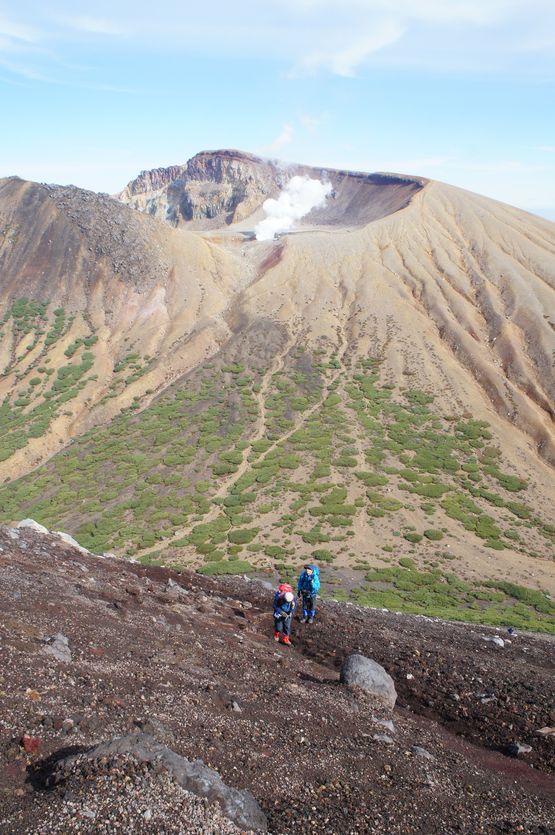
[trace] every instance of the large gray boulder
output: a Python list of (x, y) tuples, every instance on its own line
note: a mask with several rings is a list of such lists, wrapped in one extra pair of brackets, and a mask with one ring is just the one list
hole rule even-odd
[(390, 707), (394, 707), (397, 697), (394, 681), (382, 666), (375, 661), (359, 654), (353, 654), (346, 657), (343, 663), (340, 674), (340, 681), (344, 684), (360, 688), (366, 692), (370, 693)]
[(194, 794), (205, 798), (211, 803), (219, 805), (226, 816), (242, 829), (253, 831), (267, 831), (267, 822), (265, 814), (252, 794), (246, 790), (240, 790), (227, 786), (216, 771), (206, 766), (202, 760), (191, 761), (179, 755), (146, 733), (135, 733), (102, 743), (86, 752), (63, 760), (57, 766), (54, 782), (58, 782), (71, 769), (72, 765), (85, 759), (91, 761), (122, 755), (133, 755), (139, 762), (152, 763), (162, 766), (182, 788)]

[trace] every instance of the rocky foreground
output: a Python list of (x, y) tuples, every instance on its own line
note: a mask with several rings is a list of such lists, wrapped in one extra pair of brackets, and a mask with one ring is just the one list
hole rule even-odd
[[(31, 530), (0, 528), (0, 831), (8, 833), (234, 833), (267, 829), (270, 833), (555, 833), (553, 641), (542, 637), (455, 624), (332, 603), (324, 603), (312, 628), (295, 622), (292, 649), (273, 643), (269, 588), (259, 581), (230, 578), (216, 580), (89, 555), (59, 538)], [(362, 691), (340, 685), (338, 671), (346, 655), (356, 652), (377, 660), (393, 677), (399, 698), (393, 710)]]

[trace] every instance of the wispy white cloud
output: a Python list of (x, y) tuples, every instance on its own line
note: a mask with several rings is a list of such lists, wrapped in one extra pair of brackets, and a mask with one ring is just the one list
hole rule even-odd
[(322, 69), (327, 69), (338, 76), (349, 77), (354, 76), (358, 67), (363, 63), (368, 56), (398, 41), (406, 31), (397, 19), (387, 19), (376, 23), (371, 32), (361, 37), (353, 34), (353, 40), (339, 44), (330, 43), (327, 48), (320, 48), (306, 55), (292, 70), (292, 74), (296, 75), (302, 72), (314, 73)]
[[(308, 47), (300, 59), (293, 64), (291, 76), (325, 70), (343, 76), (354, 76), (360, 67), (381, 52), (386, 51), (390, 66), (428, 65), (436, 63), (449, 64), (458, 69), (463, 64), (494, 68), (496, 62), (517, 51), (548, 52), (554, 44), (553, 29), (548, 22), (555, 24), (555, 5), (549, 0), (416, 0), (341, 0), (286, 0), (287, 5), (299, 24), (306, 27)], [(310, 48), (311, 41), (319, 45)]]
[(132, 28), (130, 24), (125, 25), (111, 19), (82, 16), (61, 18), (59, 22), (83, 33), (112, 36), (124, 36), (129, 35)]
[(34, 81), (45, 82), (49, 82), (52, 80), (49, 76), (38, 70), (31, 65), (19, 60), (12, 60), (2, 55), (0, 50), (0, 67), (9, 72), (22, 78)]
[(261, 152), (268, 153), (277, 153), (285, 147), (292, 143), (295, 131), (293, 126), (290, 122), (283, 126), (281, 130), (271, 143), (261, 148)]
[[(184, 4), (175, 0), (158, 0), (155, 6), (145, 0), (96, 0), (93, 14), (76, 14), (73, 2), (58, 0), (56, 15), (32, 15), (13, 0), (5, 0), (8, 13), (0, 19), (0, 51), (23, 51), (45, 41), (61, 52), (79, 39), (100, 49), (114, 38), (121, 38), (126, 47), (144, 55), (165, 52), (188, 57), (205, 56), (277, 61), (290, 70), (290, 76), (325, 74), (350, 77), (360, 74), (364, 66), (461, 72), (495, 71), (509, 66), (521, 74), (555, 69), (554, 51), (555, 7), (553, 0), (283, 0), (279, 3), (260, 4), (254, 17), (251, 0), (215, 0), (210, 4)], [(522, 52), (536, 56), (533, 64), (522, 62)]]
[(40, 40), (40, 34), (38, 30), (33, 27), (10, 20), (0, 15), (0, 36), (5, 43), (11, 43), (15, 44), (20, 43), (34, 43)]
[(45, 36), (37, 28), (0, 16), (0, 67), (14, 76), (30, 80), (43, 82), (48, 80), (48, 74), (41, 68), (40, 63), (46, 52), (41, 43)]
[[(387, 14), (409, 20), (419, 20), (438, 23), (460, 23), (487, 24), (506, 18), (515, 12), (530, 5), (526, 0), (417, 0), (344, 0), (286, 0), (286, 4), (300, 14), (307, 16), (329, 14), (340, 9), (345, 18), (361, 15), (380, 15)], [(550, 0), (531, 0), (535, 5), (547, 7)]]
[(305, 130), (312, 134), (316, 132), (320, 126), (322, 122), (322, 117), (318, 117), (306, 112), (300, 112), (297, 117), (300, 123)]

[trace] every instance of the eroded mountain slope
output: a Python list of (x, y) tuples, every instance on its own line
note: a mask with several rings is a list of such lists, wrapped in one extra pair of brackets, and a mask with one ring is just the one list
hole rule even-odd
[[(0, 491), (0, 513), (6, 521), (30, 515), (51, 527), (64, 526), (95, 551), (113, 549), (149, 560), (173, 561), (216, 573), (272, 567), (289, 574), (308, 556), (328, 565), (357, 598), (421, 610), (430, 608), (497, 623), (515, 619), (543, 629), (553, 616), (546, 592), (553, 592), (553, 333), (555, 240), (553, 224), (504, 205), (437, 183), (420, 184), (407, 205), (366, 225), (323, 228), (323, 220), (273, 243), (253, 242), (232, 227), (195, 234), (163, 224), (106, 198), (71, 189), (41, 191), (41, 210), (25, 214), (25, 193), (44, 188), (10, 181), (12, 216), (22, 218), (18, 236), (10, 226), (2, 248), (4, 263), (13, 276), (3, 331), (9, 366), (1, 382), (6, 397), (3, 407), (5, 473), (18, 474), (51, 455), (73, 434), (75, 443), (33, 473)], [(90, 248), (95, 253), (95, 281), (77, 265), (75, 304), (56, 271), (37, 284), (37, 256), (47, 233), (51, 212), (65, 241), (75, 234), (83, 263)], [(147, 246), (145, 277), (129, 281), (113, 259), (128, 245), (138, 254)], [(433, 587), (433, 596), (405, 597), (406, 583)], [(450, 562), (469, 587), (450, 585)], [(532, 608), (520, 608), (527, 586), (534, 589)], [(500, 567), (514, 587), (498, 585)], [(30, 298), (14, 300), (15, 283)], [(119, 228), (129, 220), (131, 239)], [(110, 226), (112, 204), (118, 223)]]
[(163, 389), (168, 383), (216, 351), (231, 335), (222, 313), (250, 270), (238, 271), (235, 256), (201, 238), (162, 225), (105, 196), (78, 189), (44, 186), (11, 178), (0, 183), (0, 256), (2, 323), (0, 329), (0, 374), (1, 424), (0, 460), (5, 474), (17, 474), (34, 466), (89, 426), (109, 420), (122, 409)]

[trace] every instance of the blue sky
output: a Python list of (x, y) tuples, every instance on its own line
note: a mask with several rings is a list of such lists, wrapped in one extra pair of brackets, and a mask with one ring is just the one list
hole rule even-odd
[(48, 3), (0, 1), (0, 177), (14, 174), (39, 181), (69, 183), (113, 194), (142, 169), (184, 162), (199, 150), (232, 147), (285, 160), (370, 171), (392, 170), (438, 178), (555, 219), (555, 0), (281, 0), (189, 3), (160, 0), (155, 4), (136, 0), (98, 0), (93, 4), (52, 0)]

